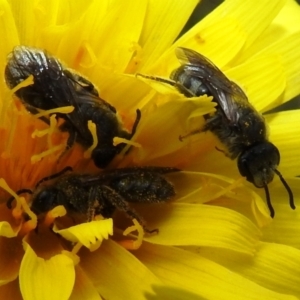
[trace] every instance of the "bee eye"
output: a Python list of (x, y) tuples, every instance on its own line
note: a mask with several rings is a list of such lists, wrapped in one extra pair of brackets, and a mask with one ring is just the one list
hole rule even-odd
[(51, 188), (52, 189), (47, 189), (43, 190), (38, 194), (37, 195), (32, 203), (31, 208), (32, 211), (37, 214), (43, 213), (48, 211), (54, 207), (58, 205), (59, 192), (57, 189)]

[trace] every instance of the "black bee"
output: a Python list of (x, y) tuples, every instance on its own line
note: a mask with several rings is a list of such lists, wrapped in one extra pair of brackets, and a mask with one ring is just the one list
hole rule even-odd
[[(8, 87), (12, 89), (33, 74), (34, 84), (19, 89), (14, 93), (20, 98), (27, 110), (34, 114), (40, 110), (48, 110), (65, 106), (74, 106), (73, 112), (66, 114), (56, 114), (57, 118), (61, 118), (65, 120), (60, 129), (69, 132), (69, 137), (67, 143), (67, 148), (69, 148), (76, 142), (80, 143), (83, 147), (88, 148), (93, 144), (93, 138), (88, 126), (88, 119), (96, 124), (98, 142), (97, 146), (92, 153), (92, 158), (96, 166), (103, 168), (107, 166), (117, 153), (118, 154), (125, 146), (124, 142), (114, 146), (113, 141), (113, 137), (119, 137), (127, 139), (131, 139), (135, 132), (141, 116), (140, 111), (137, 109), (137, 116), (131, 133), (127, 132), (119, 121), (116, 114), (116, 109), (111, 105), (99, 97), (99, 95), (93, 84), (89, 81), (71, 70), (66, 68), (54, 57), (41, 50), (24, 46), (17, 46), (8, 56), (8, 61), (5, 70), (5, 79)], [(42, 120), (49, 124), (49, 120), (45, 117), (41, 117)]]
[[(174, 186), (166, 179), (161, 175), (180, 171), (179, 169), (168, 167), (137, 167), (117, 169), (103, 172), (97, 175), (81, 175), (73, 173), (65, 173), (72, 170), (68, 167), (58, 173), (50, 176), (43, 179), (38, 182), (34, 191), (27, 189), (18, 190), (17, 194), (28, 193), (32, 194), (31, 209), (36, 215), (40, 215), (49, 211), (59, 205), (63, 205), (69, 214), (82, 214), (86, 217), (86, 221), (91, 221), (93, 217), (100, 214), (105, 218), (111, 217), (116, 209), (125, 212), (132, 219), (136, 219), (141, 225), (145, 225), (142, 219), (127, 203), (155, 203), (164, 202), (175, 195)], [(12, 208), (12, 202), (15, 198), (10, 198), (7, 203), (8, 208)], [(150, 230), (144, 227), (146, 232), (151, 233), (158, 230)], [(45, 185), (50, 180), (54, 182)]]
[(265, 190), (267, 203), (270, 211), (271, 217), (274, 217), (275, 213), (270, 200), (268, 185), (273, 179), (276, 173), (289, 194), (289, 200), (291, 208), (295, 209), (293, 194), (290, 188), (280, 173), (277, 169), (280, 161), (280, 153), (276, 146), (268, 141), (265, 120), (248, 101), (247, 97), (241, 88), (236, 84), (228, 79), (212, 62), (202, 55), (190, 49), (184, 48), (176, 48), (176, 55), (182, 65), (173, 71), (168, 79), (157, 77), (141, 75), (143, 77), (169, 84), (175, 87), (187, 97), (192, 97), (204, 95), (212, 96), (217, 105), (215, 114), (204, 116), (206, 122), (203, 128), (195, 130), (184, 136), (180, 136), (180, 140), (192, 134), (204, 132), (208, 130), (215, 134), (225, 147), (222, 151), (231, 159), (237, 159), (237, 163), (240, 174), (257, 187)]

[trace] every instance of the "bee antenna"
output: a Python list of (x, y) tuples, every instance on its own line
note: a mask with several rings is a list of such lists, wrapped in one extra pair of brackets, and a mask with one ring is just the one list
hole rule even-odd
[(273, 219), (275, 215), (275, 213), (274, 209), (271, 203), (270, 195), (268, 187), (268, 186), (265, 182), (264, 187), (264, 188), (266, 196), (267, 205), (269, 209), (270, 213), (270, 215)]
[(291, 189), (279, 171), (275, 169), (274, 171), (279, 177), (282, 183), (287, 191), (289, 196), (289, 200), (290, 206), (293, 210), (294, 209), (296, 208), (294, 202), (294, 198), (293, 193)]

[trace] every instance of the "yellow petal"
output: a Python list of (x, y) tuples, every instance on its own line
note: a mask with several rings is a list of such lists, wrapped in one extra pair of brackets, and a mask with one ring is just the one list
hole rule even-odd
[[(181, 160), (187, 159), (180, 153), (175, 152), (182, 148), (187, 150), (186, 143), (180, 141), (179, 136), (185, 133), (187, 127), (190, 114), (197, 109), (198, 116), (202, 111), (202, 115), (209, 110), (214, 111), (214, 105), (208, 97), (194, 98), (191, 100), (184, 100), (174, 99), (174, 95), (170, 95), (169, 101), (158, 108), (153, 107), (149, 107), (142, 112), (143, 117), (141, 123), (138, 127), (134, 140), (142, 145), (142, 148), (136, 148), (131, 150), (130, 155), (125, 160), (130, 158), (134, 160), (135, 164), (139, 164), (141, 161), (144, 164), (149, 163), (155, 159), (160, 158), (165, 155), (169, 155), (169, 159), (172, 158), (171, 154), (174, 153), (179, 155), (177, 163), (178, 165)], [(170, 165), (174, 165), (174, 158)], [(161, 98), (166, 101), (166, 96)], [(165, 165), (169, 164), (166, 160)]]
[(136, 252), (137, 257), (159, 277), (167, 284), (173, 287), (190, 291), (206, 299), (214, 299), (219, 300), (230, 299), (239, 299), (243, 300), (248, 299), (297, 299), (288, 295), (284, 295), (265, 288), (211, 261), (193, 253), (173, 247), (169, 247), (158, 245), (151, 245), (145, 243), (142, 248)]
[(132, 56), (135, 49), (133, 48), (134, 44), (138, 42), (141, 33), (146, 11), (147, 1), (143, 0), (141, 1), (132, 0), (124, 2), (117, 1), (110, 9), (102, 20), (99, 20), (99, 25), (101, 21), (101, 31), (90, 37), (89, 42), (98, 59), (98, 64), (101, 66), (106, 66), (117, 71), (124, 71)]
[(169, 48), (150, 69), (151, 74), (168, 76), (173, 70), (179, 66), (179, 62), (175, 55), (175, 48), (180, 47), (192, 48), (210, 58), (214, 63), (220, 67), (225, 65), (240, 51), (244, 44), (246, 38), (237, 21), (230, 18), (223, 18), (220, 20), (215, 20), (214, 23), (207, 27), (203, 26), (202, 22), (200, 22), (184, 35)]
[(282, 103), (279, 97), (283, 92), (286, 86), (285, 72), (278, 56), (274, 55), (260, 55), (255, 58), (225, 72), (228, 77), (242, 87), (245, 91), (249, 99), (249, 102), (254, 105), (255, 109), (260, 112), (268, 110)]
[[(283, 245), (263, 243), (258, 249), (258, 251), (253, 259), (253, 263), (248, 267), (241, 271), (242, 275), (243, 275), (259, 284), (276, 292), (294, 295), (298, 297), (300, 296), (300, 272), (299, 268), (300, 260), (300, 251), (297, 249)], [(240, 264), (241, 268), (242, 264)]]
[[(1, 0), (0, 3), (1, 18), (0, 21), (0, 33), (2, 46), (0, 60), (1, 65), (4, 66), (6, 63), (6, 57), (8, 53), (12, 50), (13, 46), (19, 44), (19, 38), (17, 29), (15, 25), (15, 21), (11, 10), (6, 0)], [(1, 91), (3, 91), (4, 85), (4, 80), (1, 80)]]
[(78, 265), (77, 265), (75, 269), (76, 273), (75, 283), (73, 291), (69, 299), (70, 300), (80, 300), (84, 299), (93, 300), (100, 300), (102, 299), (98, 292), (94, 286), (90, 279), (85, 273), (83, 269)]
[(281, 156), (281, 160), (279, 168), (284, 176), (295, 176), (299, 175), (300, 163), (300, 153), (299, 149), (300, 145), (300, 129), (299, 124), (300, 114), (300, 110), (292, 110), (283, 112), (266, 115), (266, 121), (269, 125), (270, 129), (270, 141), (274, 143), (278, 148), (280, 152)]
[(285, 5), (269, 26), (249, 48), (242, 52), (238, 59), (239, 63), (251, 56), (261, 51), (262, 49), (267, 48), (271, 45), (280, 41), (281, 40), (286, 38), (290, 35), (300, 30), (299, 18), (300, 14), (300, 9), (299, 5), (296, 1), (292, 0), (287, 0)]
[(36, 255), (30, 245), (24, 242), (25, 254), (22, 261), (20, 269), (20, 289), (25, 300), (56, 299), (69, 299), (71, 293), (74, 285), (75, 275), (73, 260), (67, 256), (63, 254), (56, 255), (47, 260), (41, 258)]
[(220, 5), (211, 13), (206, 16), (201, 22), (204, 26), (208, 26), (212, 24), (217, 20), (221, 20), (224, 16), (229, 17), (238, 21), (241, 27), (247, 35), (247, 39), (246, 43), (245, 48), (249, 47), (257, 38), (269, 25), (285, 4), (285, 0), (277, 0), (271, 2), (267, 0), (259, 1), (254, 5), (252, 0), (233, 0), (229, 1), (225, 1)]
[(217, 250), (210, 252), (199, 248), (199, 253), (209, 259), (215, 260), (226, 267), (235, 272), (258, 284), (275, 292), (284, 294), (293, 295), (299, 299), (300, 293), (300, 272), (298, 267), (300, 262), (300, 250), (287, 246), (274, 243), (260, 243), (254, 257), (250, 260), (246, 260), (241, 256), (235, 256), (229, 253), (222, 253)]
[(269, 56), (274, 54), (280, 56), (280, 61), (284, 69), (286, 78), (286, 88), (284, 93), (281, 97), (281, 101), (284, 102), (291, 99), (299, 94), (300, 94), (299, 75), (300, 77), (300, 55), (299, 51), (294, 50), (300, 48), (300, 30), (278, 41), (273, 43), (267, 47), (256, 53), (252, 59), (259, 55)]
[(145, 240), (155, 244), (170, 245), (195, 245), (209, 247), (216, 247), (225, 248), (251, 255), (254, 253), (256, 244), (261, 234), (258, 228), (248, 219), (242, 215), (232, 210), (221, 207), (198, 204), (182, 204), (172, 203), (172, 205), (162, 205), (154, 214), (152, 210), (148, 215), (146, 212), (141, 213), (150, 225), (151, 223), (151, 228), (159, 228), (159, 234), (144, 238)]
[(24, 300), (22, 299), (24, 299), (21, 294), (19, 286), (19, 281), (17, 280), (15, 280), (11, 282), (4, 285), (0, 286), (0, 298), (3, 299)]
[(92, 81), (99, 85), (101, 97), (116, 107), (118, 112), (124, 115), (125, 119), (131, 112), (134, 116), (136, 108), (143, 109), (143, 99), (150, 93), (151, 89), (148, 85), (133, 76), (126, 75), (117, 73), (107, 73), (106, 70), (99, 68), (99, 73), (104, 72), (105, 76), (103, 76), (99, 82), (99, 76)]
[(0, 223), (0, 236), (7, 237), (9, 238), (16, 237), (18, 233), (18, 229), (17, 231), (12, 228), (10, 224), (11, 223), (9, 223), (5, 221), (1, 222)]
[[(106, 14), (108, 9), (108, 1), (95, 2), (90, 0), (84, 1), (68, 2), (68, 5), (58, 0), (54, 0), (50, 1), (39, 1), (35, 8), (36, 25), (38, 32), (35, 37), (35, 44), (40, 47), (46, 49), (51, 53), (55, 53), (59, 58), (67, 62), (70, 66), (74, 67), (74, 61), (78, 54), (83, 52), (86, 42), (95, 32), (99, 32), (99, 23), (102, 21)], [(72, 51), (70, 51), (70, 46), (71, 45)]]
[(139, 70), (147, 70), (159, 59), (161, 55), (172, 43), (178, 35), (188, 19), (193, 10), (199, 1), (195, 0), (185, 2), (170, 0), (159, 1), (151, 0), (153, 1), (148, 1), (147, 12), (143, 29), (139, 42), (142, 47), (142, 59), (139, 65)]
[[(299, 31), (300, 29), (299, 18), (300, 12), (300, 8), (299, 3), (294, 0), (287, 0), (286, 3), (283, 8), (273, 21), (267, 33), (270, 34), (272, 31), (279, 40), (279, 38), (278, 33), (282, 33), (283, 32), (287, 34), (295, 31)], [(278, 31), (274, 31), (274, 29), (278, 29)]]
[(288, 195), (281, 182), (277, 180), (272, 184), (270, 190), (272, 202), (276, 213), (275, 217), (270, 225), (263, 229), (263, 241), (278, 243), (292, 246), (296, 248), (300, 248), (300, 240), (297, 238), (300, 234), (300, 230), (299, 226), (300, 220), (300, 178), (285, 178), (294, 194), (294, 198), (296, 209), (294, 210), (291, 209), (288, 202)]
[(108, 235), (112, 235), (113, 231), (113, 223), (112, 219), (107, 219), (105, 220), (101, 220), (84, 223), (74, 226), (72, 226), (66, 229), (58, 230), (55, 225), (53, 229), (55, 233), (57, 233), (66, 239), (72, 242), (79, 242), (86, 247), (89, 248), (94, 244), (100, 244), (104, 239), (108, 239)]
[(39, 28), (40, 27), (36, 26), (35, 19), (36, 11), (35, 13), (34, 9), (36, 5), (36, 1), (24, 0), (26, 1), (15, 2), (17, 1), (11, 2), (11, 6), (18, 31), (20, 38), (20, 42), (25, 45), (33, 45), (35, 40), (36, 35), (37, 36), (36, 32)]
[(105, 299), (141, 299), (145, 299), (144, 295), (148, 292), (153, 296), (152, 285), (161, 285), (160, 280), (129, 252), (111, 240), (103, 242), (102, 246), (96, 251), (91, 253), (87, 250), (83, 248), (81, 254), (81, 260), (80, 264), (100, 294)]
[(5, 284), (8, 282), (16, 279), (18, 275), (21, 262), (24, 252), (20, 238), (7, 238), (1, 237), (0, 240), (0, 285)]

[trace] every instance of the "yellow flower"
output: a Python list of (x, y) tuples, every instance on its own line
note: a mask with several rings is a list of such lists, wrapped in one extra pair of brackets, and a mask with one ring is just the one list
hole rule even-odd
[[(159, 228), (159, 234), (144, 237), (141, 247), (133, 252), (124, 248), (135, 244), (135, 237), (124, 240), (120, 233), (132, 224), (121, 213), (114, 216), (114, 237), (112, 233), (112, 219), (99, 220), (61, 228), (56, 221), (66, 213), (64, 207), (56, 207), (35, 230), (37, 220), (27, 204), (31, 196), (18, 197), (13, 193), (23, 188), (34, 188), (38, 181), (69, 166), (79, 173), (98, 173), (97, 169), (79, 144), (62, 156), (68, 133), (59, 131), (53, 117), (49, 127), (35, 116), (29, 114), (1, 79), (0, 155), (0, 194), (2, 201), (0, 209), (0, 249), (1, 299), (133, 299), (297, 299), (300, 295), (299, 213), (290, 209), (286, 190), (277, 178), (269, 185), (271, 197), (276, 213), (275, 219), (271, 220), (264, 201), (264, 193), (241, 179), (235, 163), (215, 148), (222, 149), (222, 145), (210, 132), (194, 135), (180, 142), (179, 136), (203, 125), (203, 115), (215, 112), (215, 104), (210, 97), (203, 96), (187, 99), (171, 86), (137, 77), (137, 73), (167, 77), (179, 64), (174, 52), (177, 47), (191, 48), (208, 57), (232, 80), (240, 85), (259, 112), (266, 112), (300, 94), (300, 27), (299, 23), (300, 7), (291, 0), (260, 1), (254, 4), (251, 0), (227, 0), (183, 36), (174, 42), (198, 1), (117, 1), (52, 1), (45, 3), (41, 1), (1, 1), (1, 29), (2, 47), (0, 61), (4, 69), (8, 53), (18, 44), (45, 49), (70, 67), (85, 76), (99, 88), (101, 97), (116, 107), (122, 121), (128, 130), (132, 127), (137, 109), (142, 111), (142, 119), (132, 140), (133, 146), (126, 155), (127, 146), (112, 162), (110, 168), (132, 166), (159, 166), (178, 167), (185, 170), (168, 176), (178, 192), (175, 200), (162, 205), (142, 205), (135, 206), (150, 228)], [(297, 207), (300, 198), (299, 181), (300, 159), (299, 148), (300, 144), (299, 109), (265, 115), (270, 131), (270, 140), (280, 149), (281, 159), (279, 169), (292, 189)], [(7, 208), (6, 203), (11, 194), (17, 198), (12, 211)], [(32, 219), (24, 223), (23, 212)], [(49, 224), (54, 222), (53, 230), (49, 230)], [(137, 231), (142, 229), (135, 223)]]

